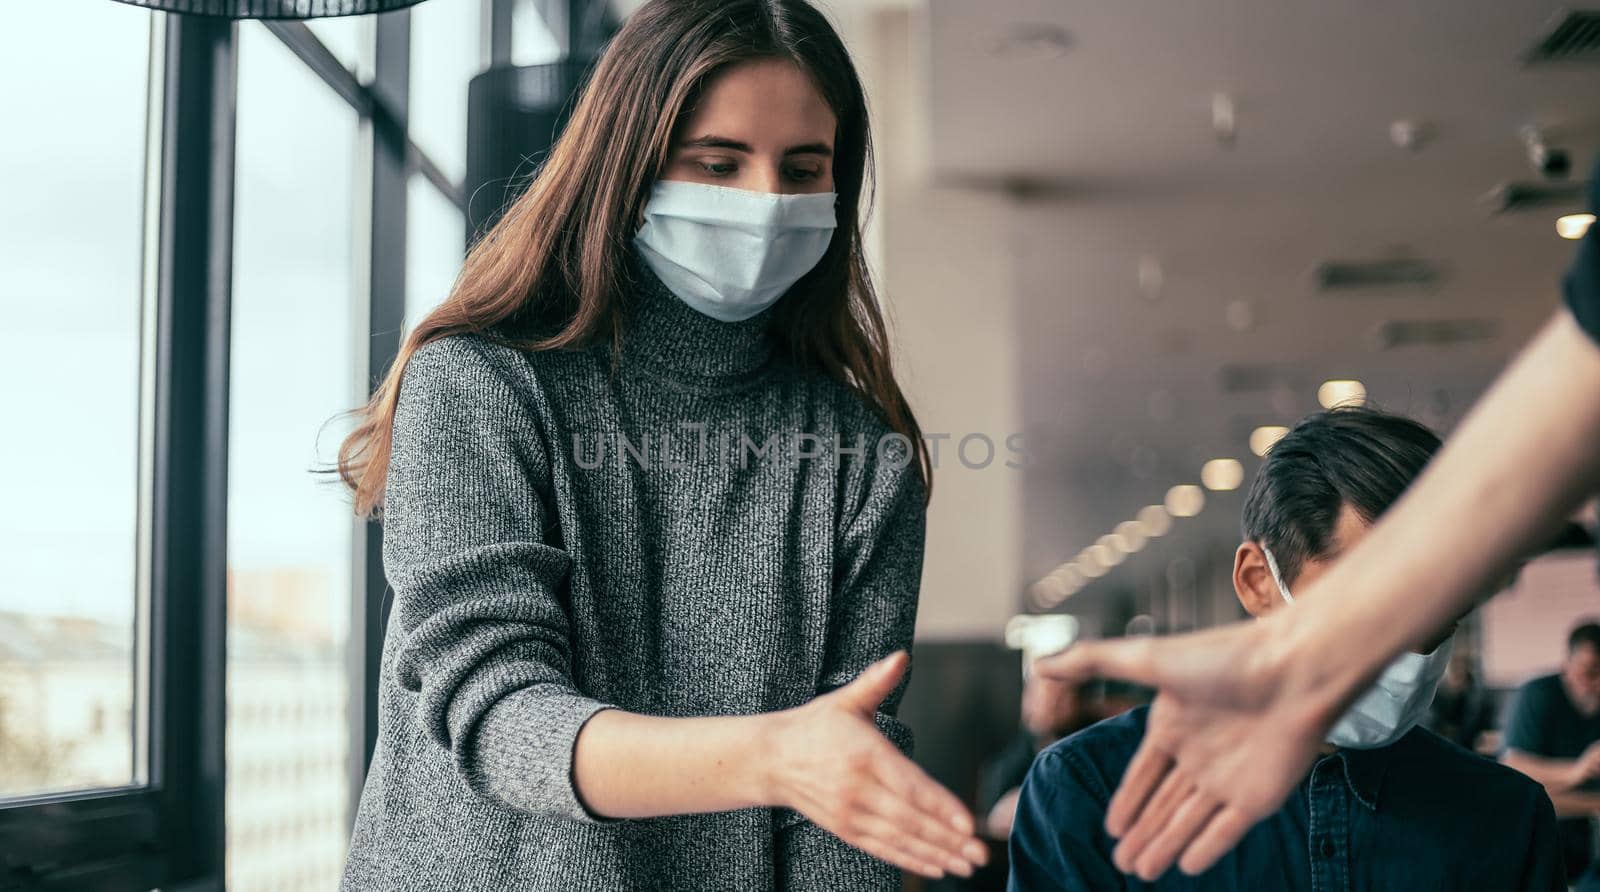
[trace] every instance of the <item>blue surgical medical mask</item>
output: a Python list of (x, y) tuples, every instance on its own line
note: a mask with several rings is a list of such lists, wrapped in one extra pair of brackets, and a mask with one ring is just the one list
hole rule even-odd
[[(1429, 654), (1403, 653), (1386, 667), (1370, 689), (1351, 705), (1329, 731), (1326, 741), (1336, 746), (1359, 749), (1380, 748), (1396, 742), (1426, 717), (1438, 685), (1448, 665), (1453, 639), (1448, 639)], [(1284, 599), (1292, 605), (1293, 599), (1271, 551), (1263, 544), (1261, 548), (1272, 576)]]
[(692, 182), (664, 180), (655, 183), (635, 243), (646, 263), (674, 295), (696, 310), (719, 321), (732, 322), (751, 318), (775, 303), (825, 255), (836, 227), (835, 192), (783, 195)]

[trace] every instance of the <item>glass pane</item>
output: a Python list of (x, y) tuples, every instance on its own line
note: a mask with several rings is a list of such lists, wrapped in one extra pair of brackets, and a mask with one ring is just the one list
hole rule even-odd
[(462, 212), (426, 178), (418, 174), (411, 177), (408, 184), (408, 203), (405, 318), (408, 329), (446, 298), (462, 263), (464, 254), (465, 224)]
[(373, 21), (370, 15), (311, 19), (306, 21), (306, 25), (323, 44), (350, 70), (359, 71), (368, 59), (373, 31)]
[(412, 7), (409, 123), (412, 138), (453, 182), (464, 180), (467, 132), (467, 92), (469, 80), (481, 70), (479, 25), (481, 0), (430, 0)]
[(227, 880), (229, 890), (335, 888), (347, 840), (347, 675), (344, 667), (353, 576), (353, 520), (344, 491), (311, 469), (329, 464), (348, 425), (333, 418), (358, 402), (352, 227), (358, 116), (258, 22), (240, 24), (235, 245), (230, 397)]
[(141, 212), (151, 11), (102, 0), (56, 0), (8, 6), (0, 45), (0, 118), (7, 136), (0, 140), (0, 389), (6, 434), (0, 441), (0, 549), (0, 797), (129, 784), (144, 780), (143, 767), (134, 765), (133, 720), (140, 339)]
[(564, 56), (562, 42), (551, 29), (550, 24), (540, 10), (540, 5), (532, 0), (518, 0), (513, 8), (512, 39), (512, 64), (519, 66), (527, 66), (557, 62)]

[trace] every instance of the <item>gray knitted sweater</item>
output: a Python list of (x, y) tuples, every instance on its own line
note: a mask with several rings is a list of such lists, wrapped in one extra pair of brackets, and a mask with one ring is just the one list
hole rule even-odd
[[(383, 557), (394, 600), (382, 653), (378, 741), (354, 826), (341, 889), (432, 892), (479, 890), (898, 890), (900, 872), (846, 845), (792, 810), (764, 808), (646, 820), (611, 821), (590, 814), (575, 796), (570, 765), (579, 728), (608, 705), (659, 717), (747, 714), (790, 708), (853, 679), (869, 663), (912, 642), (924, 538), (924, 488), (899, 439), (839, 382), (793, 368), (771, 350), (771, 309), (745, 322), (719, 323), (686, 307), (637, 264), (638, 288), (615, 369), (611, 347), (527, 353), (475, 336), (451, 336), (418, 349), (403, 375), (385, 503)], [(884, 705), (878, 724), (907, 753), (911, 735), (893, 715), (904, 685)]]

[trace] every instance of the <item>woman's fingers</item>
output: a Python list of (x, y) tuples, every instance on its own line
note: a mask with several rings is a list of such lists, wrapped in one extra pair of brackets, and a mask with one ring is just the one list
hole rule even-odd
[(897, 683), (905, 668), (906, 656), (900, 652), (864, 672), (858, 681), (809, 703), (810, 718), (800, 735), (808, 744), (791, 749), (792, 777), (784, 793), (784, 801), (848, 843), (886, 861), (927, 876), (955, 873), (969, 876), (974, 865), (987, 862), (987, 848), (973, 836), (976, 823), (961, 801), (908, 759), (882, 735), (870, 717), (883, 693)]
[(932, 878), (943, 876), (949, 869), (950, 853), (926, 840), (920, 840), (920, 845), (906, 846), (900, 839), (908, 834), (886, 832), (887, 824), (871, 805), (881, 787), (862, 775), (853, 779), (859, 785), (840, 795), (824, 795), (820, 800), (809, 797), (796, 805), (804, 815), (848, 844), (904, 869)]
[(972, 820), (958, 800), (873, 730), (875, 744), (838, 759), (838, 771), (827, 784), (809, 790), (796, 805), (802, 812), (846, 842), (881, 859), (929, 877), (951, 873), (969, 876), (974, 865), (987, 861), (987, 850), (972, 834)]
[(1121, 839), (1141, 816), (1147, 801), (1160, 783), (1174, 767), (1173, 760), (1164, 750), (1152, 745), (1151, 736), (1147, 733), (1124, 775), (1122, 780), (1108, 807), (1105, 822), (1107, 833)]
[(970, 839), (975, 831), (974, 821), (962, 802), (913, 762), (891, 746), (877, 763), (876, 776), (879, 781), (898, 794), (911, 805), (950, 830), (953, 836), (964, 840)]
[(974, 865), (967, 859), (951, 851), (948, 847), (936, 844), (907, 826), (907, 816), (893, 805), (898, 799), (881, 787), (877, 795), (882, 797), (877, 811), (862, 813), (855, 821), (856, 830), (865, 838), (875, 839), (887, 848), (915, 862), (936, 866), (942, 873), (950, 873), (965, 877), (971, 875)]
[(900, 868), (913, 872), (930, 879), (940, 879), (947, 873), (935, 863), (913, 857), (877, 837), (855, 835), (845, 841), (872, 856)]
[(892, 763), (884, 765), (880, 771), (881, 793), (870, 803), (880, 816), (906, 831), (937, 847), (949, 857), (968, 865), (984, 864), (987, 859), (987, 848), (969, 832), (955, 831), (948, 818), (949, 807), (961, 808), (952, 795), (897, 752)]
[(1138, 856), (1167, 823), (1178, 809), (1189, 797), (1195, 788), (1185, 773), (1175, 767), (1167, 773), (1142, 811), (1138, 820), (1130, 831), (1122, 837), (1113, 854), (1113, 859), (1118, 868), (1125, 873), (1133, 873)]
[(1173, 812), (1169, 819), (1163, 821), (1161, 829), (1144, 849), (1133, 858), (1136, 874), (1147, 882), (1152, 882), (1168, 869), (1177, 858), (1205, 827), (1220, 808), (1219, 801), (1195, 789)]

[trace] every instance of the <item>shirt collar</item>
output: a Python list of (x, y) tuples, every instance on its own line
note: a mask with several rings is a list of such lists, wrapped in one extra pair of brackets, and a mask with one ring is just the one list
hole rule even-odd
[(1323, 756), (1322, 760), (1337, 759), (1341, 764), (1346, 782), (1356, 800), (1369, 810), (1377, 811), (1379, 797), (1385, 776), (1396, 755), (1420, 729), (1414, 728), (1394, 743), (1384, 747), (1365, 749), (1341, 748), (1334, 753)]

